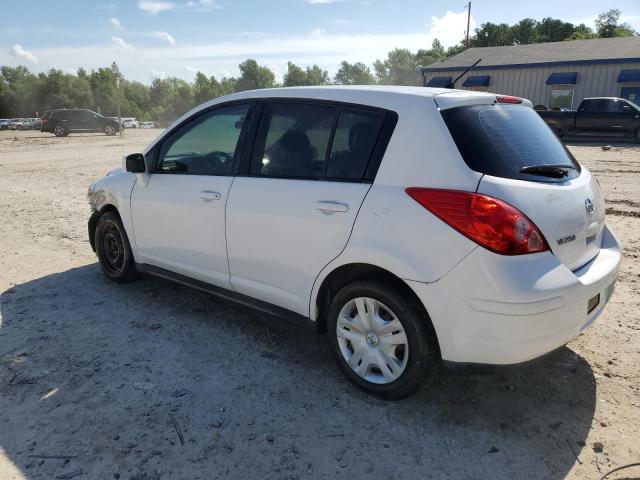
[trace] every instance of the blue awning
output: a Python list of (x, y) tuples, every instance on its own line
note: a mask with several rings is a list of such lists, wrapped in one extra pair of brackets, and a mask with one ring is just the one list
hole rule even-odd
[(490, 82), (490, 75), (477, 75), (475, 76), (470, 76), (466, 78), (463, 84), (464, 87), (488, 86), (489, 86)]
[(551, 73), (546, 82), (547, 85), (556, 85), (577, 84), (577, 72), (563, 72), (561, 73)]
[(618, 83), (625, 82), (632, 82), (636, 81), (640, 82), (640, 69), (629, 69), (627, 70), (621, 70), (617, 80)]
[(427, 87), (444, 87), (448, 86), (451, 82), (453, 77), (449, 76), (441, 76), (439, 77), (432, 77), (427, 84)]

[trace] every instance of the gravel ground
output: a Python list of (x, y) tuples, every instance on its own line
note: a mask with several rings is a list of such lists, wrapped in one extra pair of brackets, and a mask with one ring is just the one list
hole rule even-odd
[[(617, 288), (608, 309), (586, 333), (540, 363), (495, 375), (473, 376), (444, 375), (436, 384), (401, 402), (382, 402), (351, 387), (334, 365), (323, 338), (201, 293), (150, 277), (128, 285), (112, 284), (103, 277), (86, 237), (86, 189), (91, 181), (119, 163), (123, 154), (141, 150), (159, 130), (127, 130), (124, 138), (90, 134), (58, 138), (37, 132), (0, 132), (0, 479), (103, 479), (318, 478), (437, 479), (598, 478), (612, 467), (640, 460), (640, 260), (640, 147), (620, 144), (605, 152), (597, 145), (570, 145), (575, 156), (598, 176), (608, 202), (608, 220), (624, 243), (625, 259)], [(610, 478), (639, 478), (640, 470), (628, 470)]]

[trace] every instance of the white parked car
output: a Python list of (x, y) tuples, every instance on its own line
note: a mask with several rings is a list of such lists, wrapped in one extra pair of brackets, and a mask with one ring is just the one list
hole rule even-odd
[(147, 129), (154, 128), (155, 128), (155, 125), (153, 121), (149, 121), (145, 122), (139, 122), (139, 128)]
[(405, 397), (436, 372), (438, 364), (512, 364), (528, 361), (558, 348), (582, 332), (601, 314), (612, 293), (622, 255), (617, 240), (605, 221), (605, 204), (596, 179), (572, 157), (526, 100), (486, 93), (414, 87), (311, 87), (242, 92), (203, 104), (182, 116), (142, 152), (123, 158), (123, 165), (90, 186), (89, 197), (93, 212), (89, 222), (89, 237), (106, 277), (122, 283), (144, 272), (199, 288), (265, 311), (312, 324), (326, 335), (340, 368), (351, 381), (368, 392), (387, 398)]
[(122, 124), (124, 128), (139, 128), (139, 124), (137, 120), (133, 118), (123, 118), (122, 120)]

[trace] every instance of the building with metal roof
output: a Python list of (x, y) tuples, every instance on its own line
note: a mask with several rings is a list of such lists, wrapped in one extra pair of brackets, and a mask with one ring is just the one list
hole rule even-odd
[(425, 86), (440, 87), (447, 86), (479, 59), (479, 64), (465, 74), (456, 82), (455, 87), (464, 89), (495, 92), (528, 98), (535, 105), (544, 105), (548, 108), (576, 108), (584, 98), (598, 96), (623, 97), (640, 104), (640, 36), (623, 37), (494, 47), (471, 48), (446, 60), (421, 68)]

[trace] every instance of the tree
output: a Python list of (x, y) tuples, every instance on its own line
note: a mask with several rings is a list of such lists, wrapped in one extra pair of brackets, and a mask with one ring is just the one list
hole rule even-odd
[(529, 44), (537, 42), (538, 30), (538, 23), (536, 20), (529, 18), (525, 18), (511, 27), (511, 31), (510, 40), (515, 44)]
[(284, 87), (293, 86), (309, 86), (324, 85), (329, 83), (328, 72), (315, 65), (308, 67), (304, 70), (300, 67), (291, 62), (288, 62), (288, 68), (287, 72), (284, 76), (283, 83)]
[(116, 89), (116, 80), (114, 75), (110, 68), (100, 68), (96, 71), (92, 71), (89, 76), (89, 81), (94, 99), (93, 110), (100, 111), (103, 115), (112, 116), (116, 115), (117, 111), (118, 93)]
[(619, 24), (621, 12), (619, 9), (613, 9), (599, 15), (595, 22), (597, 35), (601, 38), (606, 38), (628, 36), (634, 35), (637, 33), (626, 23)]
[(241, 91), (268, 88), (273, 87), (275, 82), (275, 75), (269, 68), (261, 66), (253, 59), (248, 59), (239, 65), (241, 76), (237, 79), (236, 86), (236, 91)]
[(298, 86), (302, 86), (306, 84), (306, 75), (304, 70), (300, 67), (291, 62), (288, 62), (288, 69), (286, 74), (284, 75), (283, 84), (285, 87)]
[(344, 60), (334, 77), (334, 81), (336, 84), (349, 85), (369, 85), (375, 83), (375, 78), (372, 74), (368, 66), (361, 62), (357, 62), (352, 64)]
[(446, 53), (444, 48), (440, 41), (436, 37), (432, 43), (431, 49), (428, 54), (437, 60), (435, 61), (443, 61), (446, 57)]
[(396, 48), (388, 54), (387, 59), (383, 60), (376, 60), (374, 63), (374, 69), (379, 83), (391, 85), (421, 85), (421, 77), (418, 70), (419, 65), (417, 63), (415, 57), (409, 50)]
[(318, 65), (314, 65), (311, 67), (306, 67), (306, 85), (310, 86), (314, 86), (325, 85), (330, 83), (329, 78), (328, 71), (321, 69)]
[(573, 24), (548, 17), (540, 21), (537, 28), (537, 42), (557, 42), (570, 39), (573, 33), (575, 28)]
[(221, 95), (221, 87), (219, 82), (215, 79), (215, 75), (208, 78), (203, 72), (197, 72), (194, 80), (193, 89), (194, 100), (196, 104), (200, 104), (204, 102), (215, 98)]
[(583, 23), (575, 26), (573, 34), (571, 36), (571, 40), (580, 40), (597, 38), (597, 34), (593, 31), (594, 30)]
[(471, 47), (484, 47), (509, 45), (513, 44), (513, 39), (511, 27), (507, 23), (497, 24), (488, 22), (475, 29), (475, 34), (469, 41)]

